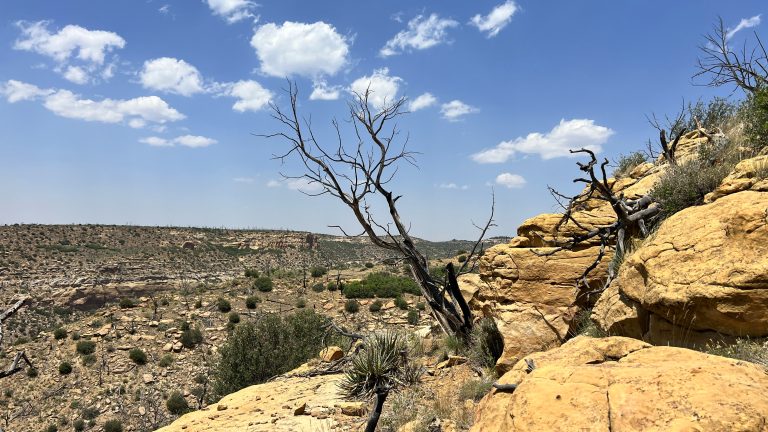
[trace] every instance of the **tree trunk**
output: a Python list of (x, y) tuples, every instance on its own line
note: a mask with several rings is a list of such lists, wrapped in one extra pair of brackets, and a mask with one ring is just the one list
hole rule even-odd
[(374, 409), (370, 416), (366, 425), (365, 432), (374, 432), (375, 430), (381, 415), (384, 403), (388, 395), (389, 391), (385, 391), (377, 391)]

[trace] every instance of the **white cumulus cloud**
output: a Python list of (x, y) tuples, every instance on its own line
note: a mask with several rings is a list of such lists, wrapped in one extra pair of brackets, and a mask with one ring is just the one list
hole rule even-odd
[(512, 17), (519, 9), (516, 3), (511, 0), (509, 0), (504, 3), (495, 7), (488, 15), (483, 16), (479, 14), (475, 15), (470, 21), (471, 24), (478, 28), (481, 32), (485, 32), (488, 38), (496, 36), (502, 29), (508, 25), (512, 18)]
[(349, 51), (348, 39), (338, 33), (334, 27), (322, 21), (310, 24), (286, 21), (281, 25), (270, 23), (258, 27), (250, 41), (261, 63), (260, 69), (264, 74), (280, 77), (299, 75), (312, 78), (316, 78), (323, 75), (334, 75), (347, 64)]
[(478, 112), (480, 110), (478, 108), (471, 106), (459, 100), (452, 100), (452, 101), (445, 103), (441, 105), (441, 113), (443, 117), (447, 120), (452, 121), (459, 121), (463, 116), (474, 113)]
[(6, 100), (10, 103), (15, 103), (20, 101), (33, 100), (47, 96), (54, 92), (54, 90), (48, 89), (42, 89), (34, 85), (14, 80), (9, 80), (0, 87), (0, 94), (6, 97)]
[(165, 57), (145, 61), (140, 76), (140, 81), (145, 88), (160, 91), (178, 94), (185, 96), (190, 96), (204, 91), (203, 83), (203, 79), (199, 71), (192, 65), (180, 59)]
[(368, 89), (370, 92), (368, 101), (374, 108), (379, 109), (397, 100), (397, 96), (402, 78), (395, 76), (389, 76), (389, 68), (383, 68), (374, 71), (370, 76), (364, 76), (353, 81), (349, 88), (349, 91), (362, 97)]
[(230, 24), (246, 19), (253, 18), (251, 19), (258, 20), (257, 16), (252, 11), (258, 6), (255, 2), (247, 0), (204, 0), (212, 11), (217, 15), (223, 18)]
[(335, 100), (339, 99), (341, 87), (337, 86), (330, 86), (324, 81), (320, 80), (313, 84), (313, 90), (309, 98), (311, 100)]
[(44, 105), (47, 109), (60, 116), (68, 118), (109, 123), (117, 123), (137, 119), (141, 121), (161, 124), (183, 119), (185, 116), (169, 106), (166, 102), (156, 96), (147, 96), (124, 100), (105, 99), (98, 101), (81, 98), (77, 95), (67, 90), (57, 90), (45, 98)]
[(595, 124), (594, 120), (584, 119), (576, 119), (568, 120), (564, 119), (548, 133), (535, 132), (509, 141), (503, 141), (493, 148), (487, 149), (472, 155), (472, 159), (479, 163), (504, 163), (516, 153), (539, 154), (541, 158), (545, 160), (560, 157), (573, 157), (569, 150), (573, 149), (586, 148), (599, 153), (602, 147), (615, 132), (609, 128)]
[(266, 107), (272, 99), (273, 93), (261, 86), (258, 82), (250, 80), (244, 80), (234, 83), (223, 85), (227, 90), (222, 94), (239, 99), (232, 107), (235, 111), (242, 112), (249, 111), (258, 111)]
[(437, 45), (447, 41), (447, 29), (458, 26), (458, 22), (451, 19), (440, 18), (437, 14), (432, 14), (428, 17), (419, 15), (408, 22), (407, 29), (398, 32), (393, 38), (386, 42), (385, 46), (381, 49), (379, 54), (383, 57), (395, 55), (411, 49), (418, 50), (423, 50)]
[(178, 145), (181, 146), (193, 148), (200, 148), (209, 146), (217, 143), (219, 141), (202, 136), (184, 135), (169, 139), (153, 136), (140, 139), (139, 142), (156, 147), (174, 147)]
[(411, 101), (408, 106), (408, 110), (412, 112), (427, 108), (436, 104), (438, 99), (430, 93), (426, 92)]
[[(55, 70), (63, 75), (67, 79), (80, 85), (91, 81), (90, 75), (98, 73), (104, 64), (106, 56), (115, 49), (121, 49), (126, 45), (126, 41), (116, 33), (102, 30), (91, 30), (75, 25), (68, 25), (57, 32), (51, 32), (48, 28), (50, 21), (41, 21), (35, 22), (19, 21), (15, 24), (21, 31), (21, 36), (15, 41), (13, 49), (34, 52), (49, 57), (56, 62)], [(71, 62), (78, 62), (78, 66), (72, 66)]]
[(738, 25), (734, 28), (727, 31), (726, 36), (726, 40), (730, 39), (738, 32), (745, 29), (754, 27), (758, 26), (761, 22), (761, 15), (757, 15), (755, 16), (741, 19)]
[(510, 189), (517, 188), (522, 188), (526, 184), (526, 180), (521, 176), (517, 174), (507, 173), (502, 173), (497, 176), (495, 180), (496, 184), (506, 187)]

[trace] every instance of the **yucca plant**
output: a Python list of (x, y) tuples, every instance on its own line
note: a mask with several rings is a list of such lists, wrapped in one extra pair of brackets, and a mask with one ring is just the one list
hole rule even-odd
[(379, 333), (375, 333), (363, 339), (363, 347), (352, 360), (349, 368), (340, 384), (341, 391), (348, 398), (368, 399), (375, 396), (375, 403), (374, 408), (369, 418), (365, 431), (370, 432), (374, 431), (380, 417), (384, 403), (389, 393), (399, 387), (418, 382), (423, 371), (421, 367), (411, 361), (409, 354), (408, 339), (402, 334), (391, 330)]

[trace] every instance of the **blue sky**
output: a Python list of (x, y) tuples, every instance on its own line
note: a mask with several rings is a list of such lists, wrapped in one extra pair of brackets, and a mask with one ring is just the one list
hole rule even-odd
[(0, 1), (0, 223), (91, 223), (279, 228), (331, 232), (327, 225), (355, 226), (349, 211), (331, 197), (308, 197), (298, 190), (312, 187), (282, 179), (279, 173), (300, 174), (298, 165), (271, 160), (286, 144), (254, 136), (279, 130), (266, 104), (271, 101), (286, 107), (285, 76), (297, 82), (301, 112), (310, 116), (321, 139), (331, 139), (330, 119), (345, 118), (350, 91), (370, 85), (378, 98), (408, 97), (411, 112), (398, 123), (418, 155), (418, 168), (404, 165), (393, 187), (402, 197), (400, 212), (417, 236), (433, 240), (475, 237), (472, 221), (481, 222), (487, 215), (493, 189), (496, 195), (497, 226), (490, 235), (511, 235), (523, 219), (557, 209), (545, 187), (550, 184), (568, 192), (577, 169), (566, 149), (588, 145), (610, 159), (640, 148), (654, 133), (644, 116), (674, 112), (685, 101), (731, 95), (731, 89), (709, 89), (692, 83), (698, 46), (719, 15), (735, 33), (734, 42), (765, 31), (763, 1), (454, 1), (432, 2), (287, 1), (254, 3), (244, 0), (116, 0), (105, 2), (78, 0)]

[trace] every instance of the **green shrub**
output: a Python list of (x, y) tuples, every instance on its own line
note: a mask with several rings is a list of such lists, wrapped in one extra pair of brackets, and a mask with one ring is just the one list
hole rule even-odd
[(201, 308), (202, 308), (203, 304), (201, 299), (199, 299), (195, 302), (194, 307), (198, 309)]
[(81, 336), (80, 336), (79, 332), (74, 332), (71, 334), (71, 338), (74, 342), (75, 341), (79, 340)]
[(647, 162), (647, 156), (643, 152), (637, 151), (639, 152), (634, 152), (627, 155), (621, 155), (616, 163), (616, 167), (613, 173), (614, 177), (619, 178), (627, 176), (632, 170), (643, 163)]
[(85, 421), (82, 419), (78, 419), (73, 422), (73, 424), (74, 430), (77, 432), (82, 432), (85, 428)]
[(231, 312), (228, 317), (228, 321), (233, 324), (236, 324), (240, 322), (240, 316), (239, 314), (235, 312)]
[(250, 309), (255, 309), (258, 303), (261, 301), (259, 297), (255, 296), (250, 296), (246, 298), (245, 303), (247, 308)]
[(439, 266), (433, 266), (429, 268), (429, 273), (434, 279), (438, 281), (442, 281), (446, 279), (447, 275), (447, 270), (445, 266), (437, 265)]
[(97, 408), (93, 407), (88, 407), (83, 409), (81, 415), (84, 419), (88, 420), (92, 420), (96, 418), (100, 415), (100, 412)]
[(328, 270), (324, 267), (314, 267), (310, 269), (310, 275), (314, 278), (318, 278), (325, 275), (325, 273), (326, 275)]
[(408, 302), (403, 297), (399, 296), (395, 298), (394, 302), (395, 306), (402, 310), (408, 310), (409, 306)]
[(58, 340), (64, 339), (67, 337), (67, 333), (66, 329), (65, 329), (61, 327), (55, 329), (53, 334), (55, 339)]
[(374, 333), (363, 341), (363, 348), (353, 357), (351, 365), (339, 385), (343, 395), (349, 398), (370, 398), (380, 388), (396, 389), (398, 387), (418, 382), (422, 373), (423, 369), (410, 359), (408, 341), (405, 336), (396, 332), (387, 331), (379, 333)]
[(327, 290), (330, 291), (335, 291), (339, 289), (339, 284), (333, 281), (332, 282), (328, 282), (327, 286)]
[(273, 282), (271, 278), (267, 277), (259, 277), (254, 280), (253, 287), (261, 292), (269, 292), (273, 290)]
[(179, 329), (183, 332), (189, 330), (191, 327), (189, 322), (187, 321), (183, 321), (180, 325)]
[(29, 367), (31, 368), (27, 368), (27, 376), (30, 378), (35, 378), (37, 377), (39, 373), (37, 369), (33, 367)]
[(688, 105), (685, 124), (686, 130), (690, 131), (697, 129), (696, 118), (705, 129), (711, 130), (715, 128), (719, 128), (725, 131), (738, 112), (738, 104), (733, 103), (724, 98), (716, 97), (705, 103), (700, 100), (693, 104)]
[(147, 360), (147, 357), (145, 353), (141, 349), (137, 348), (134, 348), (129, 351), (129, 357), (134, 363), (138, 365), (142, 365), (146, 364)]
[(467, 259), (467, 256), (465, 255), (460, 255), (457, 257), (457, 261), (460, 263), (464, 263)]
[(95, 342), (87, 340), (81, 340), (76, 345), (76, 350), (79, 354), (83, 355), (94, 354), (96, 345)]
[(416, 304), (416, 308), (420, 311), (424, 311), (426, 308), (426, 304), (423, 302), (419, 302)]
[(348, 284), (343, 287), (343, 293), (346, 298), (371, 298), (375, 297), (386, 298), (395, 298), (405, 293), (409, 293), (417, 295), (421, 294), (418, 284), (410, 278), (396, 276), (384, 272), (370, 273), (361, 281), (356, 281)]
[(651, 196), (658, 202), (662, 213), (663, 219), (686, 208), (703, 203), (705, 195), (713, 191), (729, 173), (733, 165), (726, 163), (711, 165), (698, 160), (692, 160), (682, 165), (676, 166), (670, 166), (650, 192)]
[(246, 269), (244, 272), (244, 276), (250, 278), (258, 278), (259, 276), (259, 272), (255, 269)]
[(302, 298), (298, 298), (296, 302), (296, 308), (302, 309), (306, 307), (307, 304), (306, 299)]
[(123, 428), (122, 423), (118, 420), (114, 419), (112, 420), (108, 420), (104, 425), (104, 432), (122, 432)]
[(315, 284), (311, 287), (312, 291), (317, 292), (322, 292), (325, 290), (325, 286), (321, 283), (316, 283), (318, 284)]
[(417, 325), (419, 321), (419, 312), (416, 310), (412, 309), (408, 311), (407, 318), (407, 322), (411, 325)]
[(366, 262), (365, 265), (365, 267), (369, 269), (374, 267), (374, 264), (371, 262)]
[(180, 339), (180, 341), (185, 348), (190, 349), (203, 342), (203, 338), (202, 334), (198, 328), (194, 328), (182, 332)]
[(740, 116), (744, 123), (744, 132), (747, 140), (747, 144), (757, 152), (768, 146), (768, 88), (764, 88), (749, 96), (743, 105)]
[(346, 312), (351, 313), (356, 313), (360, 310), (360, 305), (358, 301), (354, 299), (348, 299), (345, 303), (345, 304), (344, 308)]
[(264, 314), (255, 321), (250, 321), (237, 326), (219, 351), (220, 355), (218, 363), (214, 370), (213, 391), (219, 396), (231, 393), (247, 386), (263, 382), (272, 377), (289, 371), (317, 355), (322, 348), (323, 333), (329, 319), (310, 310), (303, 310), (291, 315), (282, 316), (275, 314)]
[(47, 432), (58, 432), (58, 428), (55, 424), (51, 424), (45, 428), (44, 431)]
[(458, 397), (461, 401), (469, 399), (476, 402), (483, 398), (491, 389), (494, 381), (493, 377), (485, 377), (483, 378), (466, 380), (459, 388)]
[(369, 306), (369, 311), (372, 312), (379, 312), (382, 308), (383, 304), (382, 301), (377, 299), (378, 300), (373, 301)]
[(592, 309), (585, 309), (578, 312), (574, 318), (572, 326), (573, 332), (576, 335), (583, 335), (589, 337), (599, 338), (608, 336), (591, 318)]
[(170, 395), (166, 401), (166, 406), (169, 412), (175, 415), (181, 415), (189, 411), (190, 408), (186, 400), (180, 392), (174, 390)]
[(173, 356), (169, 354), (165, 354), (160, 360), (159, 363), (158, 363), (160, 367), (166, 367), (166, 368), (171, 366), (174, 360)]
[(471, 362), (476, 365), (485, 368), (492, 369), (503, 352), (504, 346), (503, 338), (492, 318), (487, 317), (479, 320), (475, 323), (472, 329), (469, 340), (469, 349), (468, 356)]
[(227, 300), (221, 297), (218, 297), (216, 301), (216, 305), (218, 310), (223, 313), (227, 313), (227, 312), (231, 311), (231, 303)]
[(58, 370), (61, 375), (67, 375), (71, 373), (72, 371), (72, 365), (68, 362), (64, 361), (59, 364)]
[(93, 354), (83, 355), (81, 361), (84, 366), (89, 366), (95, 363), (96, 363), (97, 357)]
[(119, 302), (119, 307), (123, 309), (132, 308), (136, 306), (134, 300), (130, 298), (122, 298)]

